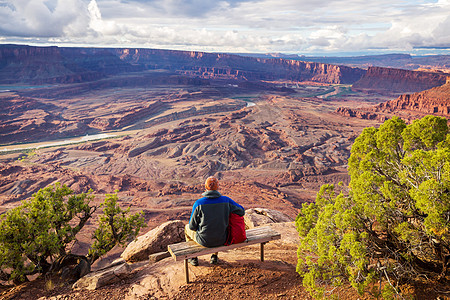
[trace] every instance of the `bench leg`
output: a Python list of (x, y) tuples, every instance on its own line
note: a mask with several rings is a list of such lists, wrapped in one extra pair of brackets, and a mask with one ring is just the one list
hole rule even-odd
[(190, 283), (189, 278), (188, 260), (189, 259), (185, 259), (184, 262), (185, 273), (186, 283), (188, 284)]
[(266, 243), (261, 243), (260, 246), (260, 259), (263, 263), (264, 259), (264, 244)]

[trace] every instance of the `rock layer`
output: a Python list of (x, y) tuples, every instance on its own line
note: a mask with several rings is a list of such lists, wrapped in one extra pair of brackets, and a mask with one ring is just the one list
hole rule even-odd
[(5, 84), (27, 83), (32, 84), (57, 83), (73, 83), (97, 80), (103, 78), (107, 75), (115, 74), (126, 71), (134, 71), (136, 68), (124, 62), (108, 51), (103, 50), (74, 48), (46, 47), (42, 47), (11, 45), (2, 45), (0, 48), (0, 83)]
[(448, 75), (442, 73), (414, 71), (399, 69), (376, 67), (369, 67), (364, 76), (358, 81), (353, 84), (353, 89), (360, 90), (366, 90), (378, 92), (409, 93), (414, 92), (418, 92), (445, 84)]
[(444, 85), (420, 92), (412, 94), (406, 94), (401, 96), (394, 100), (385, 102), (375, 106), (374, 110), (378, 112), (388, 111), (393, 112), (401, 110), (407, 110), (425, 114), (432, 114), (441, 115), (446, 117), (450, 117), (450, 81)]
[(250, 80), (250, 81), (261, 80), (274, 80), (283, 79), (297, 81), (313, 81), (327, 83), (352, 83), (361, 78), (365, 71), (361, 69), (320, 63), (281, 59), (268, 59), (238, 56), (238, 55), (183, 51), (148, 49), (115, 49), (116, 53), (125, 61), (135, 64), (139, 64), (144, 65), (148, 68), (161, 69), (167, 69), (190, 75), (206, 78)]

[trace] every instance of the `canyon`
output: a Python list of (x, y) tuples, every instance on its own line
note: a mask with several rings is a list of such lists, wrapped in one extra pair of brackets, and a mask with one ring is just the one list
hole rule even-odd
[[(444, 84), (447, 75), (442, 72), (426, 72), (376, 67), (370, 67), (366, 70), (360, 68), (277, 58), (273, 59), (223, 54), (152, 49), (78, 48), (21, 46), (17, 45), (0, 45), (0, 95), (0, 145), (35, 142), (99, 133), (106, 130), (141, 129), (175, 117), (207, 114), (208, 108), (190, 107), (173, 115), (163, 115), (154, 120), (149, 119), (168, 109), (172, 104), (195, 98), (214, 99), (235, 97), (235, 94), (252, 94), (261, 92), (315, 96), (311, 89), (307, 90), (309, 84), (326, 86), (335, 85), (351, 85), (354, 92), (367, 95), (368, 100), (380, 95), (376, 101), (388, 100), (404, 93), (417, 92)], [(228, 99), (225, 104), (215, 105), (215, 110), (228, 111), (241, 108), (247, 103)], [(156, 86), (165, 87), (189, 87), (180, 94), (178, 90), (167, 94), (161, 87), (158, 92)]]
[[(215, 175), (223, 182), (223, 190), (251, 207), (262, 201), (269, 207), (280, 207), (294, 218), (303, 202), (313, 201), (315, 193), (322, 183), (347, 182), (346, 163), (352, 143), (365, 126), (376, 126), (401, 109), (410, 120), (427, 112), (447, 116), (448, 84), (443, 72), (425, 72), (378, 67), (360, 68), (278, 58), (245, 57), (240, 55), (152, 49), (77, 48), (1, 45), (0, 50), (0, 104), (0, 183), (0, 210), (4, 211), (15, 206), (41, 188), (57, 181), (65, 183), (78, 193), (91, 189), (97, 194), (119, 192), (128, 206), (146, 210), (148, 223), (156, 224), (172, 214), (186, 218), (191, 204), (201, 191), (201, 183), (206, 176)], [(107, 133), (110, 139), (42, 148), (48, 143), (73, 137), (94, 136)], [(405, 91), (430, 90), (402, 96)], [(246, 196), (247, 188), (255, 192)]]
[[(347, 162), (353, 142), (365, 127), (377, 125), (396, 114), (410, 121), (429, 113), (449, 117), (450, 86), (447, 73), (437, 70), (446, 68), (446, 59), (432, 70), (424, 71), (362, 65), (347, 66), (280, 58), (250, 57), (240, 55), (152, 49), (77, 48), (0, 45), (0, 214), (16, 206), (42, 188), (56, 182), (64, 183), (77, 193), (92, 191), (95, 205), (102, 202), (104, 194), (118, 192), (121, 207), (129, 207), (132, 212), (143, 211), (148, 230), (168, 220), (188, 221), (193, 203), (202, 194), (204, 178), (213, 175), (220, 179), (220, 192), (240, 203), (247, 209), (261, 207), (281, 211), (293, 219), (298, 214), (303, 203), (314, 201), (321, 184), (348, 183)], [(72, 251), (82, 254), (86, 251), (94, 225), (88, 223)], [(107, 134), (108, 138), (74, 144), (64, 143), (67, 138), (102, 135)], [(117, 257), (121, 249), (115, 249), (102, 264)], [(47, 143), (63, 141), (58, 145), (49, 147)]]

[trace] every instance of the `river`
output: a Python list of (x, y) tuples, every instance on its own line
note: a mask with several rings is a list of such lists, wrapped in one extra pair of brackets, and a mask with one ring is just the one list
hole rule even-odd
[(4, 147), (0, 149), (0, 153), (2, 152), (22, 150), (33, 149), (37, 149), (46, 147), (50, 147), (66, 145), (95, 140), (103, 139), (118, 136), (118, 134), (100, 133), (101, 134), (88, 135), (77, 137), (61, 140), (57, 140), (53, 141), (36, 143), (20, 144), (4, 146)]

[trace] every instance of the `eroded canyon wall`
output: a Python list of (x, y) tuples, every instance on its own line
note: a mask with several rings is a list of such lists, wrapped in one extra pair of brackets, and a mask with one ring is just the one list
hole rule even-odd
[(238, 56), (240, 55), (210, 53), (187, 51), (161, 50), (155, 49), (115, 49), (116, 53), (125, 61), (135, 64), (143, 65), (147, 68), (154, 69), (167, 69), (205, 78), (219, 78), (217, 79), (229, 78), (245, 80), (281, 80), (304, 81), (312, 81), (324, 83), (343, 84), (351, 84), (358, 80), (364, 75), (365, 71), (361, 69), (328, 64), (282, 59), (270, 59)]
[(382, 103), (374, 107), (374, 110), (379, 112), (388, 111), (393, 112), (403, 110), (413, 111), (424, 114), (433, 114), (440, 115), (450, 118), (450, 80), (444, 85), (420, 92), (411, 94), (406, 94), (402, 95), (396, 99)]
[(404, 94), (393, 100), (387, 101), (371, 107), (359, 108), (354, 109), (346, 107), (340, 107), (334, 112), (349, 117), (356, 117), (362, 119), (369, 119), (383, 121), (392, 116), (395, 115), (399, 116), (407, 120), (413, 120), (429, 114), (450, 118), (450, 77), (447, 78), (446, 84), (423, 91), (411, 94)]
[(245, 81), (276, 80), (309, 81), (336, 84), (351, 84), (358, 80), (364, 75), (365, 71), (361, 69), (320, 63), (281, 59), (268, 59), (238, 56), (237, 55), (197, 52), (150, 49), (79, 48), (53, 47), (39, 47), (15, 45), (1, 45), (0, 50), (0, 84), (12, 84), (21, 83), (32, 84), (55, 83), (77, 83), (97, 80), (111, 75), (155, 69), (161, 69), (186, 75), (208, 79), (231, 79)]
[(119, 58), (109, 51), (98, 49), (71, 48), (49, 47), (39, 47), (15, 45), (0, 45), (0, 84), (15, 84), (19, 83), (30, 84), (77, 83), (97, 80), (113, 74), (134, 70), (137, 68), (120, 60)]
[(447, 75), (442, 73), (428, 72), (414, 71), (399, 69), (376, 67), (369, 67), (364, 76), (358, 81), (353, 84), (353, 88), (357, 90), (366, 90), (378, 92), (405, 93), (411, 93), (418, 92), (445, 84)]

